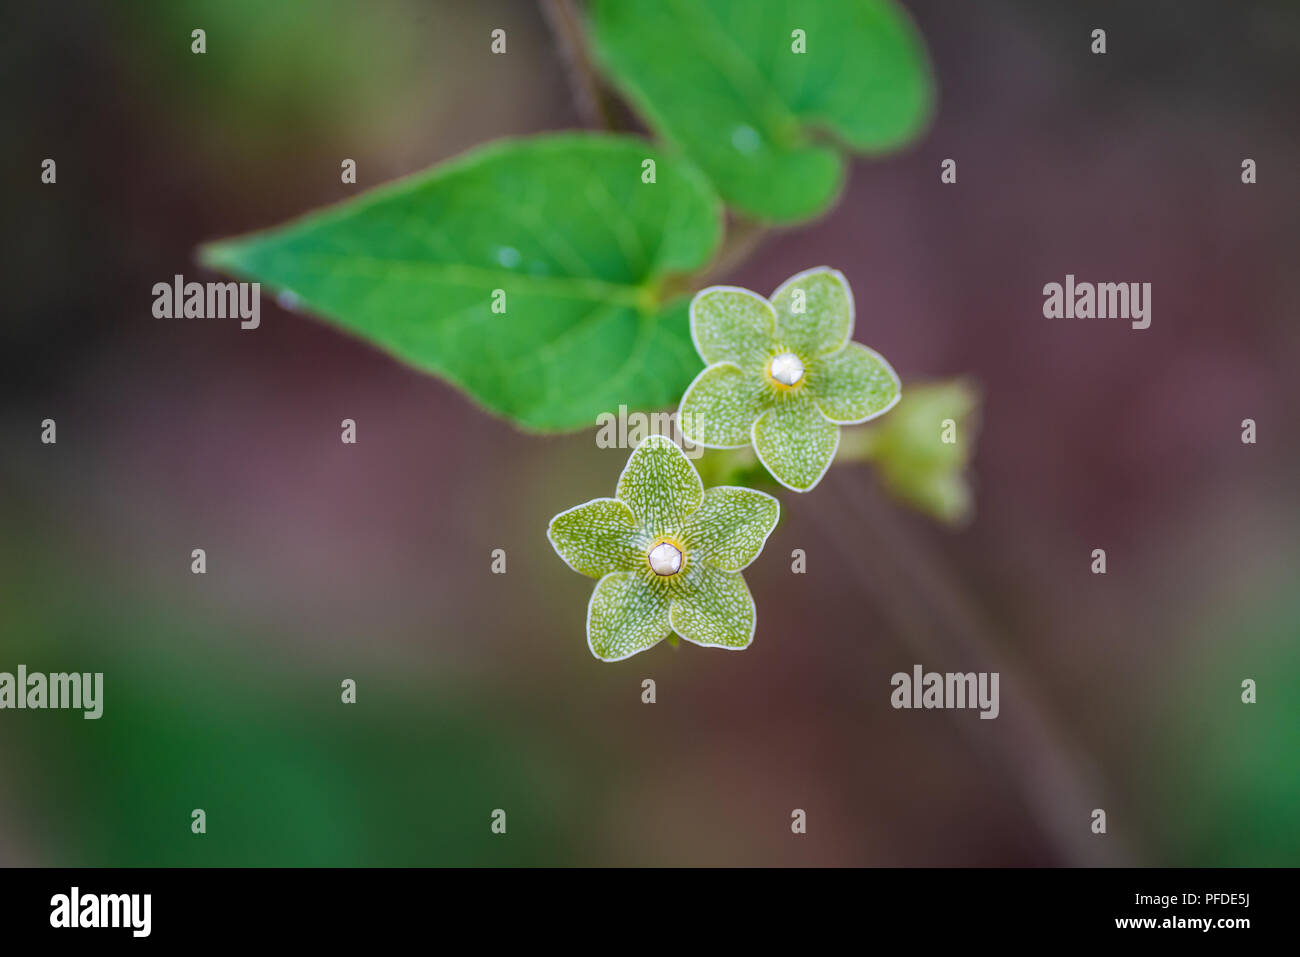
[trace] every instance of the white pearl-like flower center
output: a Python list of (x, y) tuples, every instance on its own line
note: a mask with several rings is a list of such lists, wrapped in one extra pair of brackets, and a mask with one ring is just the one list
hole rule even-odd
[(802, 380), (805, 372), (805, 368), (800, 358), (792, 353), (786, 352), (777, 355), (771, 359), (768, 369), (770, 376), (777, 382), (787, 386), (794, 386)]
[(648, 554), (648, 560), (651, 568), (657, 575), (666, 576), (676, 574), (682, 567), (683, 557), (681, 551), (667, 542), (661, 542), (650, 550)]

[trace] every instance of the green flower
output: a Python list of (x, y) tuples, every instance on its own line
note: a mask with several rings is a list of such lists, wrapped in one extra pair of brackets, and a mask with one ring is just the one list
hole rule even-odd
[(554, 516), (546, 533), (559, 556), (577, 572), (599, 579), (588, 607), (587, 636), (591, 652), (602, 661), (619, 661), (653, 646), (674, 632), (691, 643), (734, 650), (745, 649), (752, 640), (756, 619), (754, 602), (740, 571), (758, 556), (779, 515), (779, 502), (769, 494), (741, 487), (719, 486), (705, 490), (696, 469), (678, 446), (663, 436), (652, 435), (633, 451), (618, 481), (614, 498), (598, 498)]
[(808, 491), (818, 483), (836, 456), (842, 424), (863, 423), (888, 411), (900, 398), (899, 378), (887, 361), (875, 352), (852, 340), (854, 305), (851, 291), (841, 272), (821, 266), (792, 276), (768, 299), (739, 287), (717, 286), (701, 290), (690, 303), (692, 339), (706, 366), (684, 393), (679, 413), (682, 434), (693, 443), (712, 448), (737, 448), (752, 444), (758, 457), (775, 479), (795, 491)]

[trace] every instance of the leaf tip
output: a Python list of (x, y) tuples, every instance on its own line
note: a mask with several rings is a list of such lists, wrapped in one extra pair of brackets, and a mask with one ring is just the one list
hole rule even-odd
[(197, 247), (194, 254), (195, 261), (202, 267), (217, 270), (228, 271), (237, 263), (239, 258), (236, 253), (236, 244), (225, 240), (218, 240), (212, 242), (204, 243)]

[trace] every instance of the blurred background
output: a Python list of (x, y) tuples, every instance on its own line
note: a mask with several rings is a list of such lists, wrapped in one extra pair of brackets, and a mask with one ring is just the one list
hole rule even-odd
[[(899, 156), (855, 163), (842, 203), (822, 221), (776, 234), (725, 280), (767, 292), (795, 271), (825, 262), (846, 272), (858, 300), (857, 337), (889, 356), (906, 381), (968, 374), (983, 390), (973, 522), (954, 532), (888, 500), (868, 466), (837, 467), (815, 495), (783, 495), (784, 520), (747, 576), (759, 607), (756, 641), (743, 655), (665, 645), (616, 665), (592, 659), (582, 631), (592, 582), (563, 566), (543, 535), (554, 512), (611, 491), (627, 452), (596, 448), (593, 433), (531, 437), (481, 413), (455, 390), (264, 296), (261, 328), (153, 319), (151, 286), (174, 276), (211, 281), (192, 258), (199, 242), (275, 224), (500, 137), (581, 126), (548, 23), (533, 2), (201, 2), (7, 4), (3, 14), (5, 310), (0, 330), (0, 670), (104, 672), (104, 718), (67, 711), (0, 712), (0, 863), (8, 865), (829, 865), (1300, 864), (1300, 361), (1297, 183), (1300, 8), (1289, 2), (908, 3), (933, 55), (940, 101), (928, 135)], [(891, 709), (889, 677), (912, 667), (1001, 672), (1001, 716)], [(1042, 319), (1042, 287), (1069, 272), (1083, 280), (1152, 282), (1153, 325)], [(359, 187), (338, 182), (343, 157), (357, 160)], [(958, 159), (958, 185), (939, 184), (940, 161)], [(490, 30), (507, 29), (508, 55), (489, 54)], [(507, 549), (508, 574), (489, 574), (491, 549)], [(1089, 53), (1092, 28), (1107, 29), (1109, 53)], [(339, 443), (342, 418), (357, 420), (358, 445)], [(39, 183), (43, 158), (57, 159), (57, 186)], [(1107, 549), (1108, 574), (1090, 574), (1092, 549)], [(57, 420), (57, 445), (39, 442), (41, 419)], [(207, 575), (190, 574), (190, 551), (206, 549)], [(1241, 444), (1241, 419), (1258, 422), (1258, 444)], [(190, 833), (191, 809), (206, 810), (208, 834)], [(508, 813), (506, 837), (488, 830), (494, 808)], [(1091, 834), (1091, 809), (1107, 811), (1107, 835)], [(1257, 160), (1258, 184), (1240, 183), (1244, 157)], [(207, 30), (207, 54), (190, 54), (193, 28)], [(1241, 704), (1242, 679), (1258, 682), (1258, 704)], [(342, 679), (357, 681), (357, 704), (340, 704)], [(807, 811), (807, 835), (791, 834), (792, 809)], [(656, 679), (657, 704), (641, 703), (642, 679)], [(806, 550), (807, 574), (790, 574), (794, 548)]]

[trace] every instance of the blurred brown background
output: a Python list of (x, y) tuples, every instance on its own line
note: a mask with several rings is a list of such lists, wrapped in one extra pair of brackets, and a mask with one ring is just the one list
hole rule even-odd
[[(543, 533), (554, 512), (611, 490), (627, 453), (596, 448), (592, 433), (539, 439), (483, 415), (452, 389), (310, 319), (264, 302), (261, 328), (153, 319), (151, 286), (177, 273), (208, 280), (192, 259), (198, 242), (280, 222), (498, 137), (580, 126), (552, 36), (533, 3), (214, 2), (10, 5), (3, 14), (6, 213), (0, 492), (0, 669), (104, 671), (106, 714), (0, 713), (0, 864), (1300, 864), (1300, 543), (1297, 539), (1297, 127), (1300, 15), (1291, 3), (909, 3), (933, 56), (941, 100), (929, 134), (901, 156), (855, 164), (842, 204), (822, 221), (776, 235), (726, 281), (768, 292), (790, 273), (825, 262), (847, 273), (858, 301), (857, 337), (888, 356), (907, 381), (968, 373), (984, 390), (974, 523), (953, 533), (885, 499), (867, 467), (838, 468), (814, 495), (783, 495), (784, 520), (747, 576), (759, 607), (758, 636), (743, 655), (664, 645), (618, 665), (592, 659), (582, 633), (591, 585), (556, 559)], [(891, 710), (889, 676), (918, 662), (935, 671), (1000, 670), (1002, 715)], [(1153, 283), (1153, 324), (1042, 318), (1042, 286), (1065, 277)], [(338, 182), (341, 158), (357, 159), (360, 188)], [(488, 54), (494, 27), (508, 29), (509, 55)], [(508, 811), (508, 836), (488, 833), (492, 808)], [(339, 681), (357, 679), (358, 704), (339, 705)], [(939, 184), (940, 161), (958, 159), (958, 185)], [(358, 421), (358, 445), (339, 444), (341, 418)], [(1107, 809), (1109, 834), (1090, 834), (1090, 809)], [(58, 160), (57, 186), (39, 184), (42, 158)], [(508, 550), (508, 575), (488, 573), (494, 547)], [(207, 576), (189, 574), (193, 547), (208, 551)], [(58, 445), (39, 444), (44, 417), (58, 420)], [(1090, 574), (1091, 549), (1107, 549), (1108, 575)], [(188, 831), (193, 807), (208, 811), (208, 835)], [(207, 29), (208, 54), (188, 52), (193, 27)], [(1092, 28), (1107, 29), (1109, 53), (1089, 53)], [(807, 550), (808, 574), (790, 574), (791, 549)], [(807, 810), (808, 834), (790, 834), (791, 809)], [(1241, 419), (1258, 422), (1258, 444), (1241, 444)], [(1239, 702), (1246, 677), (1258, 680), (1259, 704)], [(1244, 157), (1258, 162), (1259, 183), (1240, 183)], [(657, 680), (658, 703), (640, 703), (644, 677)]]

